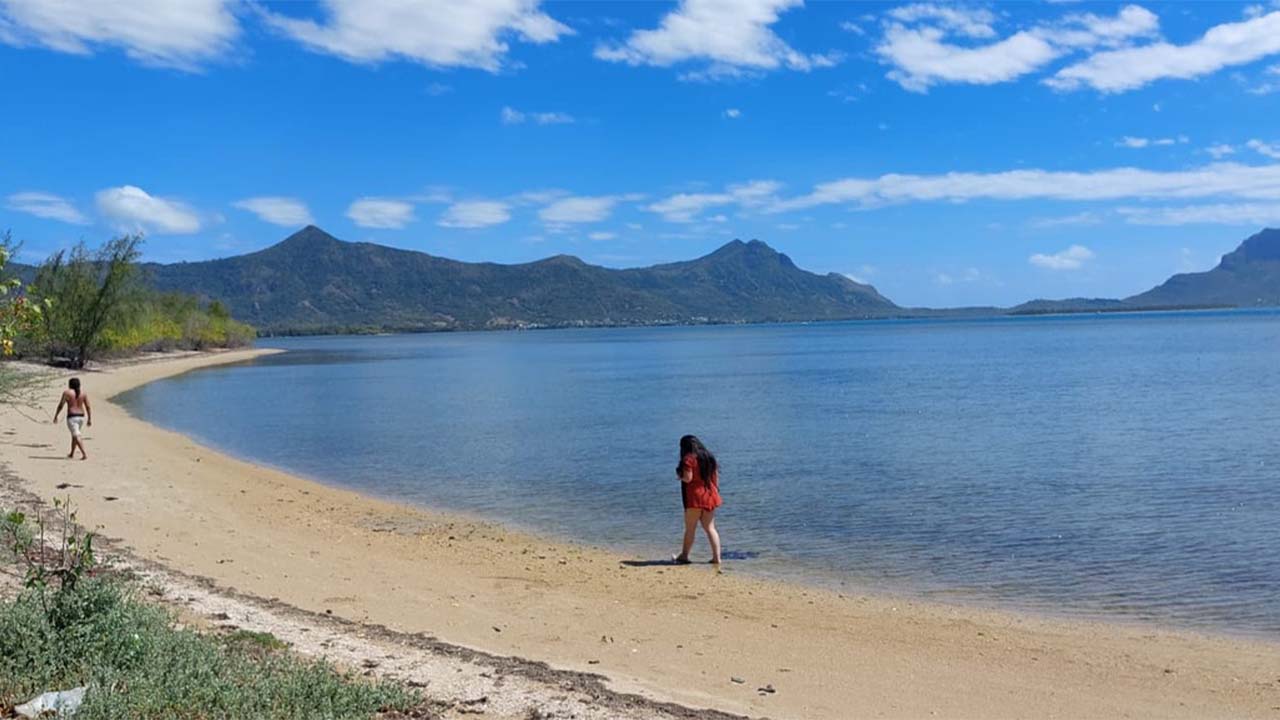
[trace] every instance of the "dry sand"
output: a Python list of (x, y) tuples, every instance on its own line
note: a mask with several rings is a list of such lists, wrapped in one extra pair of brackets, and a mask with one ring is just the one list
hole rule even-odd
[[(50, 498), (70, 495), (85, 522), (98, 525), (137, 561), (244, 606), (296, 618), (334, 618), (326, 627), (353, 643), (382, 641), (403, 649), (414, 641), (432, 646), (416, 661), (431, 678), (467, 673), (444, 663), (459, 659), (491, 668), (507, 662), (526, 685), (498, 683), (489, 693), (523, 692), (557, 702), (600, 703), (595, 715), (628, 717), (682, 714), (659, 703), (778, 718), (925, 717), (1001, 718), (1024, 717), (1280, 718), (1280, 644), (1097, 622), (1071, 621), (820, 590), (765, 581), (702, 565), (631, 567), (616, 553), (532, 537), (488, 523), (373, 499), (231, 458), (131, 417), (107, 398), (137, 385), (207, 365), (247, 359), (259, 350), (142, 362), (82, 375), (95, 404), (95, 424), (87, 433), (90, 461), (66, 461), (67, 430), (48, 421), (61, 378), (52, 380), (45, 408), (0, 407), (0, 459), (13, 490)], [(574, 672), (528, 672), (539, 665), (502, 657), (543, 661), (556, 670), (599, 674), (608, 690), (651, 698), (649, 704), (573, 687)], [(336, 652), (333, 641), (315, 651)]]

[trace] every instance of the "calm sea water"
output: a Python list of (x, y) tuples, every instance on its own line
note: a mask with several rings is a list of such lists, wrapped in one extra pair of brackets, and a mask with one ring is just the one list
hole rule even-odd
[(664, 557), (678, 543), (680, 504), (674, 469), (679, 435), (696, 432), (720, 457), (725, 505), (719, 521), (729, 555), (740, 569), (823, 583), (1067, 613), (1280, 635), (1280, 312), (1215, 312), (948, 321), (898, 321), (803, 325), (305, 338), (265, 342), (290, 352), (242, 365), (204, 370), (138, 388), (121, 398), (134, 413), (237, 455), (377, 495), (468, 512), (649, 557)]

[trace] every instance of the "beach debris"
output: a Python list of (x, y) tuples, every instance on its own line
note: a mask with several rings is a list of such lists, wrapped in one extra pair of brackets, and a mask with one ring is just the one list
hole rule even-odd
[(743, 684), (746, 682), (742, 677), (732, 676), (730, 681), (736, 684)]
[(590, 659), (592, 660), (588, 660), (588, 664), (591, 665), (595, 665), (600, 663), (600, 660), (596, 659)]
[(493, 631), (500, 633), (502, 632), (501, 628), (497, 626), (492, 626)]
[(223, 612), (216, 612), (209, 616), (211, 620), (216, 621), (229, 621), (231, 618), (227, 613)]
[(117, 496), (104, 496), (104, 501), (110, 502), (115, 501), (119, 499)]
[(775, 688), (770, 684), (766, 684), (766, 685), (757, 689), (757, 692), (761, 695), (771, 695), (777, 692)]
[(69, 717), (75, 714), (82, 703), (87, 689), (86, 685), (68, 690), (43, 693), (25, 704), (14, 707), (14, 711), (20, 716), (26, 718), (34, 718), (43, 717), (50, 713), (57, 717)]

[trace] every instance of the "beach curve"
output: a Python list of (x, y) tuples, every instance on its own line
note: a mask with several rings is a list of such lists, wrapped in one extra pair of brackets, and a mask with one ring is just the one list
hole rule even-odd
[(142, 558), (252, 597), (265, 598), (305, 611), (408, 633), (429, 633), (442, 641), (494, 655), (530, 658), (567, 671), (603, 674), (610, 689), (689, 707), (774, 717), (1008, 717), (1013, 716), (1280, 717), (1280, 644), (1098, 622), (1053, 620), (1025, 615), (819, 590), (693, 567), (627, 566), (616, 553), (515, 532), (502, 526), (367, 497), (233, 458), (131, 416), (107, 399), (133, 387), (201, 367), (253, 359), (266, 349), (175, 357), (105, 368), (85, 375), (85, 387), (97, 401), (94, 426), (87, 435), (90, 462), (64, 460), (65, 430), (35, 411), (7, 405), (0, 412), (4, 464), (25, 490), (44, 498), (70, 496), (83, 518)]

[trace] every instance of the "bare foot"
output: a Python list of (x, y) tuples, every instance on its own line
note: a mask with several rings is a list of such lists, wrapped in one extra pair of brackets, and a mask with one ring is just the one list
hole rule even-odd
[(70, 452), (67, 457), (69, 459), (74, 459), (74, 451)]
[(672, 563), (679, 565), (683, 565), (690, 564), (690, 560), (687, 556), (681, 555), (672, 556)]

